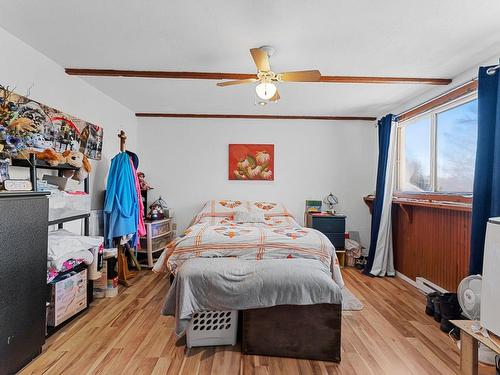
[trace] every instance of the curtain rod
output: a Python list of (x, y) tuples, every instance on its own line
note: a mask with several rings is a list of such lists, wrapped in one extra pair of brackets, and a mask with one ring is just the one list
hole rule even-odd
[(500, 67), (500, 63), (499, 65), (493, 66), (487, 69), (486, 73), (489, 75), (491, 75), (495, 74), (495, 73)]
[[(427, 100), (424, 102), (414, 106), (402, 112), (395, 116), (398, 118), (412, 111), (444, 96), (469, 84), (473, 82), (478, 80), (478, 77), (475, 77), (470, 80), (465, 82), (458, 86), (451, 89), (432, 98)], [(496, 71), (500, 69), (500, 64), (499, 64), (492, 66), (485, 71), (489, 75), (493, 75), (497, 72)]]
[[(470, 84), (478, 79), (479, 78), (475, 77), (465, 82), (440, 94), (425, 101), (406, 110), (402, 112), (395, 116), (398, 118), (418, 108), (426, 105), (436, 100), (449, 94), (454, 91), (458, 90), (461, 88)], [(494, 72), (492, 73), (487, 73), (490, 74), (494, 74)], [(493, 67), (489, 69), (495, 68), (495, 67)], [(496, 67), (498, 69), (498, 66)]]

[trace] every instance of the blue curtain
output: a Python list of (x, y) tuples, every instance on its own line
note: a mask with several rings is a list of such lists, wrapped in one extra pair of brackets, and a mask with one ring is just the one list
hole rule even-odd
[(391, 140), (392, 124), (395, 119), (394, 114), (388, 114), (378, 121), (378, 131), (379, 151), (375, 199), (372, 212), (371, 231), (370, 248), (366, 266), (365, 267), (363, 273), (367, 275), (371, 273), (377, 251), (377, 244), (379, 240), (379, 235), (383, 208), (388, 199), (390, 204), (392, 204), (392, 196), (388, 197), (384, 197), (384, 195), (386, 184), (386, 177), (388, 169), (388, 164)]
[(480, 67), (478, 78), (478, 134), (473, 192), (471, 247), (469, 270), (469, 274), (481, 274), (483, 265), (484, 243), (488, 217), (500, 216), (500, 82), (498, 69), (492, 74), (487, 73), (488, 67)]

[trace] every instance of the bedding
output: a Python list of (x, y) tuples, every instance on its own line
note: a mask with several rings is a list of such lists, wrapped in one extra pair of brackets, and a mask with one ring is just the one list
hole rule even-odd
[(48, 233), (47, 274), (47, 283), (53, 280), (60, 272), (64, 272), (73, 268), (79, 264), (84, 263), (88, 265), (92, 264), (94, 260), (94, 255), (89, 249), (96, 247), (102, 246), (103, 242), (103, 237), (98, 236), (94, 237), (79, 235), (63, 229), (59, 229)]
[[(172, 242), (163, 253), (155, 265), (154, 271), (170, 271), (175, 275), (187, 260), (195, 258), (217, 258), (234, 257), (244, 260), (287, 259), (310, 259), (318, 261), (326, 272), (331, 272), (333, 279), (341, 289), (344, 285), (334, 247), (325, 235), (314, 229), (301, 227), (290, 213), (285, 206), (279, 203), (256, 201), (220, 200), (207, 202), (201, 211), (194, 219), (191, 226), (185, 231), (185, 235)], [(240, 223), (234, 220), (235, 211), (252, 210), (263, 213), (265, 222)]]
[[(207, 202), (199, 214), (195, 217), (183, 236), (173, 241), (165, 250), (153, 268), (155, 272), (168, 271), (176, 276), (167, 294), (162, 314), (176, 316), (176, 332), (179, 336), (184, 333), (194, 312), (208, 310), (241, 310), (270, 307), (278, 305), (305, 305), (326, 303), (337, 304), (342, 302), (341, 289), (344, 285), (334, 247), (325, 235), (314, 229), (301, 227), (290, 212), (281, 203), (225, 200)], [(254, 220), (258, 216), (263, 216), (264, 220)], [(247, 215), (238, 213), (246, 211)]]
[(242, 310), (275, 306), (280, 305), (306, 305), (326, 303), (331, 304), (341, 304), (342, 296), (340, 287), (332, 280), (330, 272), (319, 261), (312, 259), (284, 259), (244, 260), (236, 258), (194, 258), (186, 261), (178, 272), (168, 293), (162, 311), (162, 315), (171, 315), (176, 317), (176, 335), (182, 335), (186, 330), (190, 320), (195, 312), (210, 310)]
[(88, 250), (81, 250), (73, 252), (67, 253), (63, 256), (59, 258), (47, 261), (47, 283), (51, 282), (59, 273), (67, 271), (74, 268), (78, 265), (82, 263), (89, 265), (94, 262), (94, 255)]
[(75, 253), (83, 250), (87, 250), (91, 248), (100, 246), (103, 242), (103, 237), (97, 236), (96, 237), (84, 236), (76, 234), (64, 229), (59, 229), (48, 233), (48, 260), (54, 261), (65, 257), (68, 259), (68, 254)]

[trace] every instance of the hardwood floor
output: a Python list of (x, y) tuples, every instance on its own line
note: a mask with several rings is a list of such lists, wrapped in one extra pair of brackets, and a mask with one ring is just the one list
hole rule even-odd
[[(424, 313), (424, 296), (400, 279), (364, 277), (356, 269), (345, 269), (344, 276), (347, 286), (364, 304), (364, 311), (343, 313), (342, 342), (342, 360), (340, 364), (325, 362), (256, 356), (242, 356), (238, 347), (199, 348), (188, 350), (177, 339), (173, 331), (174, 318), (159, 315), (159, 310), (169, 285), (167, 277), (143, 270), (130, 288), (121, 290), (119, 296), (109, 299), (97, 300), (87, 313), (51, 337), (45, 346), (43, 353), (23, 370), (21, 374), (226, 374), (288, 375), (303, 374), (375, 374), (459, 374), (459, 353), (454, 343), (438, 329), (438, 324)], [(481, 367), (480, 374), (494, 374), (493, 368)]]

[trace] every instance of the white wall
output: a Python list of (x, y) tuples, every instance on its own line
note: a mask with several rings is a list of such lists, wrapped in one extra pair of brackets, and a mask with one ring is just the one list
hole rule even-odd
[[(202, 119), (140, 119), (138, 126), (139, 152), (141, 159), (140, 169), (146, 173), (146, 179), (155, 189), (150, 192), (149, 202), (161, 195), (174, 210), (179, 230), (183, 230), (207, 200), (225, 198), (230, 199), (282, 201), (302, 223), (305, 199), (321, 199), (331, 191), (339, 197), (338, 210), (348, 214), (347, 229), (360, 231), (363, 244), (369, 244), (370, 215), (361, 197), (369, 193), (373, 193), (376, 179), (377, 133), (374, 123), (364, 122), (278, 120)], [(275, 181), (228, 181), (228, 147), (229, 143), (275, 143)]]
[[(119, 129), (124, 129), (128, 135), (128, 149), (135, 150), (137, 145), (136, 140), (137, 122), (133, 112), (93, 87), (80, 78), (66, 75), (63, 68), (47, 57), (0, 28), (0, 45), (2, 49), (0, 61), (0, 83), (6, 86), (15, 87), (17, 93), (24, 95), (30, 87), (30, 98), (57, 109), (87, 121), (104, 127), (104, 140), (102, 156), (102, 160), (93, 162), (93, 170), (91, 176), (91, 190), (93, 201), (93, 209), (100, 208), (105, 182), (110, 160), (119, 150), (118, 139), (116, 135)], [(11, 167), (11, 175), (18, 176), (24, 176), (28, 172)]]
[(443, 94), (472, 80), (473, 79), (477, 78), (478, 72), (480, 66), (487, 66), (499, 64), (500, 50), (498, 52), (487, 59), (483, 61), (478, 61), (478, 63), (468, 68), (463, 72), (455, 77), (450, 85), (444, 86), (436, 86), (430, 89), (420, 96), (412, 98), (402, 104), (397, 105), (391, 113), (398, 114), (420, 105), (425, 102)]

